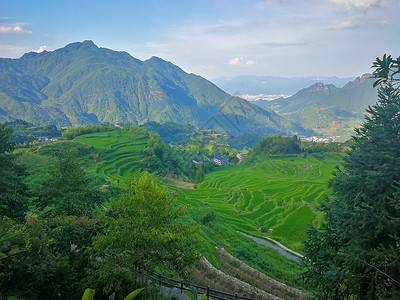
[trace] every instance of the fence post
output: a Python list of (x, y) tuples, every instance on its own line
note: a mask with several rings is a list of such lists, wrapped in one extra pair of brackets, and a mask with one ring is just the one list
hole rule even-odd
[(180, 282), (180, 290), (182, 294), (183, 292), (183, 279), (181, 279)]
[(236, 292), (235, 294), (235, 300), (239, 299), (238, 298), (238, 294)]
[(158, 273), (159, 279), (159, 284), (161, 287), (162, 283), (161, 273)]
[(207, 294), (206, 292), (207, 298), (210, 298), (210, 289), (208, 285), (207, 287)]

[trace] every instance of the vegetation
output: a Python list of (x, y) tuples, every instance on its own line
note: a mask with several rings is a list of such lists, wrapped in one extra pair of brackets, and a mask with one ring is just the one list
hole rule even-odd
[(18, 147), (27, 147), (33, 144), (40, 138), (48, 137), (49, 138), (57, 138), (61, 137), (61, 129), (58, 129), (55, 125), (51, 124), (46, 125), (42, 126), (35, 126), (34, 124), (18, 119), (10, 122), (5, 122), (5, 125), (12, 127), (14, 131), (11, 136), (11, 140), (14, 140), (18, 142)]
[(365, 124), (356, 130), (357, 135), (353, 139), (352, 149), (345, 158), (344, 169), (339, 169), (330, 183), (332, 194), (323, 204), (321, 208), (324, 215), (324, 222), (318, 227), (310, 227), (305, 245), (306, 258), (304, 262), (306, 268), (305, 277), (316, 290), (317, 296), (325, 298), (341, 298), (344, 290), (349, 295), (353, 295), (361, 299), (396, 299), (400, 298), (399, 232), (400, 208), (399, 204), (400, 186), (400, 90), (398, 84), (399, 80), (400, 60), (384, 55), (382, 59), (377, 59), (373, 66), (375, 70), (373, 74), (377, 80), (374, 84), (380, 86), (378, 92), (378, 103), (368, 108)]
[(183, 208), (174, 208), (173, 197), (168, 191), (158, 186), (156, 177), (144, 172), (141, 176), (130, 182), (126, 190), (120, 198), (110, 202), (104, 215), (104, 220), (106, 227), (104, 233), (95, 237), (93, 249), (101, 258), (94, 261), (96, 268), (96, 274), (103, 287), (103, 292), (107, 293), (115, 289), (126, 289), (129, 283), (134, 284), (139, 271), (143, 268), (147, 271), (154, 271), (156, 267), (166, 270), (174, 270), (181, 275), (196, 259), (196, 245), (193, 240), (194, 227), (184, 225), (180, 219), (184, 214)]
[(111, 125), (95, 124), (94, 125), (84, 126), (79, 126), (70, 128), (62, 133), (62, 135), (63, 139), (68, 140), (74, 139), (78, 136), (85, 134), (99, 132), (111, 131), (115, 129), (115, 127)]
[(0, 124), (0, 215), (19, 219), (24, 216), (27, 208), (27, 188), (23, 180), (24, 172), (24, 168), (16, 163), (17, 155), (13, 153), (16, 147), (16, 142), (10, 140), (13, 130), (12, 128), (7, 126), (4, 124)]
[(272, 101), (257, 101), (256, 104), (266, 108), (271, 108), (277, 113), (294, 122), (298, 122), (306, 129), (314, 130), (317, 133), (332, 136), (336, 136), (343, 142), (350, 138), (354, 133), (354, 128), (358, 126), (363, 122), (364, 112), (367, 106), (375, 103), (377, 94), (373, 86), (373, 80), (369, 74), (365, 74), (361, 78), (357, 78), (346, 85), (342, 88), (337, 88), (332, 85), (325, 85), (321, 83), (317, 83), (307, 88), (301, 90), (292, 96), (286, 99), (279, 99)]
[[(159, 123), (174, 122), (191, 125), (197, 128), (218, 130), (234, 136), (252, 132), (261, 136), (273, 133), (283, 133), (288, 134), (305, 133), (301, 127), (279, 116), (271, 110), (252, 107), (248, 102), (240, 98), (231, 96), (200, 76), (186, 73), (178, 67), (157, 57), (153, 57), (145, 61), (139, 61), (126, 53), (98, 47), (91, 40), (81, 43), (73, 43), (57, 50), (38, 54), (31, 52), (18, 59), (13, 60), (1, 58), (0, 63), (4, 72), (0, 74), (1, 85), (0, 90), (0, 121), (10, 121), (18, 118), (39, 125), (53, 124), (64, 127), (81, 126), (100, 123), (121, 124), (142, 124), (152, 120)], [(254, 112), (250, 116), (246, 116), (242, 105)]]
[[(15, 297), (26, 299), (77, 299), (87, 286), (98, 287), (99, 295), (104, 297), (102, 290), (115, 291), (117, 300), (137, 283), (130, 279), (139, 277), (133, 269), (125, 279), (122, 275), (102, 286), (107, 263), (101, 263), (101, 270), (98, 263), (105, 253), (100, 245), (107, 245), (108, 233), (115, 229), (118, 220), (125, 223), (136, 216), (137, 223), (132, 231), (139, 240), (131, 241), (136, 250), (143, 249), (140, 259), (147, 259), (148, 267), (164, 268), (173, 265), (175, 272), (182, 271), (197, 258), (192, 240), (184, 235), (192, 236), (195, 228), (184, 224), (181, 214), (184, 210), (173, 208), (172, 194), (159, 189), (156, 177), (146, 174), (135, 180), (126, 192), (122, 193), (115, 186), (100, 190), (98, 184), (83, 168), (80, 162), (88, 153), (67, 152), (43, 151), (42, 155), (55, 155), (55, 157), (40, 156), (36, 153), (25, 153), (18, 157), (13, 152), (17, 143), (9, 140), (12, 132), (11, 128), (1, 124), (0, 131), (1, 147), (2, 178), (7, 179), (7, 184), (1, 186), (1, 200), (2, 208), (0, 222), (1, 261), (0, 268), (0, 298)], [(27, 186), (23, 182), (23, 173), (14, 171), (18, 168), (17, 161), (23, 161), (31, 164), (27, 170), (35, 172), (35, 165), (42, 169), (48, 169), (40, 179), (30, 181), (30, 194), (26, 195)], [(113, 248), (113, 254), (117, 256), (128, 254), (123, 250)], [(149, 256), (147, 249), (152, 249), (157, 245), (163, 246)], [(149, 297), (156, 294), (152, 289), (146, 289), (145, 294)], [(45, 146), (53, 149), (57, 144)], [(73, 146), (75, 142), (63, 142)], [(134, 134), (126, 131), (115, 131), (130, 134)], [(109, 134), (109, 131), (94, 134)], [(148, 222), (143, 224), (146, 215)], [(38, 173), (29, 176), (37, 177)], [(125, 285), (129, 281), (131, 285)]]

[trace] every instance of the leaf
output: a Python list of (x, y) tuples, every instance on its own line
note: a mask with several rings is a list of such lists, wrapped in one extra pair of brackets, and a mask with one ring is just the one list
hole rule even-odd
[(192, 293), (192, 292), (184, 290), (182, 291), (192, 300), (196, 300), (193, 294)]
[(198, 299), (198, 294), (196, 289), (192, 284), (191, 287), (190, 286), (192, 294), (194, 295), (195, 299)]
[(7, 233), (7, 234), (0, 236), (0, 245), (1, 245), (19, 236), (21, 234), (17, 233)]
[(111, 296), (110, 294), (109, 300), (114, 300), (115, 298), (115, 291)]
[(203, 294), (200, 298), (199, 300), (207, 300), (208, 298), (206, 294)]
[(87, 288), (84, 293), (81, 299), (82, 300), (93, 300), (95, 295), (95, 290), (93, 290), (89, 288)]
[(141, 289), (137, 289), (129, 294), (129, 295), (124, 298), (124, 300), (129, 300), (133, 299), (143, 290), (145, 289), (143, 288), (139, 288)]
[(10, 297), (8, 297), (7, 300), (19, 300), (19, 298), (12, 296)]

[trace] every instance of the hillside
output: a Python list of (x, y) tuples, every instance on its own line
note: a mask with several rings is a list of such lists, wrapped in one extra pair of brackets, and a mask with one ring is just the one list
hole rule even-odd
[(292, 95), (305, 87), (310, 86), (316, 83), (331, 84), (341, 87), (348, 83), (349, 81), (355, 78), (348, 78), (328, 77), (324, 78), (320, 77), (292, 77), (260, 76), (236, 76), (234, 77), (221, 77), (210, 80), (222, 89), (232, 95), (237, 93), (254, 95), (263, 94), (271, 95), (278, 94)]
[(142, 124), (148, 121), (155, 121), (161, 123), (170, 121), (187, 124), (206, 129), (220, 129), (231, 135), (238, 135), (248, 132), (264, 135), (274, 133), (294, 134), (305, 132), (300, 126), (279, 116), (271, 110), (257, 107), (240, 98), (232, 97), (207, 80), (199, 76), (187, 73), (171, 63), (155, 56), (142, 62), (126, 53), (98, 47), (91, 41), (84, 41), (70, 44), (60, 49), (50, 52), (45, 51), (41, 53), (30, 52), (17, 59), (0, 58), (0, 121), (7, 121), (21, 119), (40, 125), (50, 123), (63, 126), (87, 125), (101, 122)]
[(333, 85), (325, 85), (321, 83), (317, 83), (309, 87), (298, 92), (294, 95), (285, 99), (279, 99), (272, 101), (255, 101), (256, 104), (263, 107), (272, 109), (279, 114), (292, 121), (300, 123), (304, 128), (313, 130), (319, 133), (332, 136), (340, 136), (342, 141), (348, 139), (353, 132), (355, 127), (360, 125), (364, 121), (365, 110), (368, 106), (374, 104), (377, 98), (376, 91), (372, 86), (373, 80), (366, 74), (348, 83), (342, 88), (338, 88)]
[[(247, 280), (237, 266), (237, 262), (229, 265), (226, 258), (221, 257), (221, 253), (214, 249), (223, 247), (227, 252), (265, 274), (288, 285), (304, 289), (304, 285), (299, 279), (300, 270), (295, 261), (286, 258), (273, 248), (258, 244), (236, 230), (259, 236), (268, 236), (298, 250), (300, 241), (304, 234), (304, 229), (316, 216), (315, 207), (326, 190), (325, 185), (333, 169), (333, 164), (337, 162), (337, 157), (328, 155), (326, 158), (289, 156), (279, 157), (260, 156), (257, 160), (241, 165), (215, 168), (207, 174), (205, 180), (195, 189), (186, 189), (174, 186), (166, 186), (175, 198), (176, 204), (188, 206), (190, 218), (187, 222), (199, 225), (199, 231), (196, 235), (201, 242), (199, 250), (213, 266), (254, 286), (253, 279), (257, 277), (261, 288), (275, 295), (288, 292), (291, 288), (278, 283), (280, 292), (276, 290), (276, 286), (262, 286), (266, 276), (261, 274), (255, 275), (247, 275)], [(45, 143), (25, 150), (19, 159), (29, 167), (27, 181), (33, 188), (48, 176), (47, 170), (55, 161), (54, 155), (61, 150), (76, 149), (81, 162), (94, 180), (97, 188), (106, 191), (109, 186), (124, 188), (127, 180), (139, 174), (149, 138), (146, 134), (123, 130), (114, 130), (80, 135), (72, 140)], [(237, 289), (237, 280), (227, 285), (226, 280), (214, 279), (210, 282), (203, 282), (207, 285), (220, 287), (226, 290)], [(193, 274), (195, 282), (199, 283), (206, 279), (210, 271), (206, 269), (203, 276)], [(275, 233), (261, 233), (258, 229), (259, 225), (275, 229)], [(160, 184), (165, 186), (167, 181), (160, 180)], [(205, 266), (198, 265), (194, 270)]]

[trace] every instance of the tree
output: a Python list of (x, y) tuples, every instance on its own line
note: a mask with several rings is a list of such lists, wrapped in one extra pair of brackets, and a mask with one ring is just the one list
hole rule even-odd
[(57, 161), (49, 170), (50, 175), (48, 179), (43, 182), (38, 191), (38, 196), (35, 202), (39, 209), (43, 209), (47, 207), (53, 207), (58, 214), (75, 215), (89, 215), (91, 210), (98, 204), (102, 203), (103, 197), (103, 193), (96, 188), (91, 186), (87, 175), (80, 164), (75, 152), (61, 152), (57, 157)]
[(99, 287), (103, 289), (103, 293), (107, 294), (111, 291), (126, 292), (121, 289), (128, 287), (133, 288), (128, 284), (135, 284), (135, 278), (140, 267), (152, 271), (157, 267), (177, 271), (181, 273), (197, 259), (195, 243), (192, 236), (196, 227), (185, 225), (182, 221), (182, 215), (186, 212), (182, 207), (175, 208), (172, 195), (166, 190), (158, 186), (156, 177), (145, 172), (139, 177), (134, 179), (130, 182), (126, 191), (119, 200), (112, 200), (104, 216), (106, 227), (104, 233), (95, 237), (93, 249), (100, 256), (94, 261), (97, 271), (94, 276), (100, 280)]
[(17, 155), (13, 153), (16, 147), (16, 141), (9, 141), (14, 129), (3, 124), (0, 124), (0, 215), (4, 215), (13, 218), (22, 218), (26, 211), (28, 203), (27, 196), (27, 187), (23, 181), (25, 170), (22, 166), (17, 164), (16, 161)]
[(351, 150), (345, 159), (343, 170), (338, 170), (330, 183), (332, 190), (332, 196), (327, 198), (321, 209), (325, 217), (324, 221), (319, 228), (310, 227), (305, 245), (305, 277), (316, 289), (319, 296), (333, 298), (339, 298), (344, 286), (347, 287), (347, 293), (352, 294), (361, 299), (376, 299), (387, 298), (398, 299), (400, 295), (400, 147), (400, 92), (397, 86), (400, 57), (396, 59), (385, 55), (381, 61), (378, 57), (374, 65), (375, 71), (373, 75), (377, 78), (376, 85), (380, 85), (377, 104), (367, 109), (366, 122), (356, 132)]

